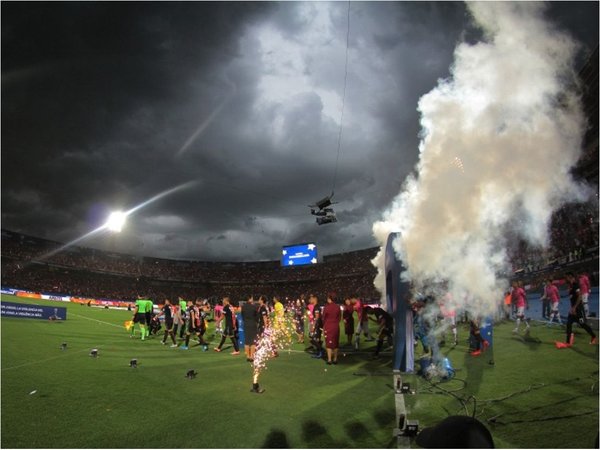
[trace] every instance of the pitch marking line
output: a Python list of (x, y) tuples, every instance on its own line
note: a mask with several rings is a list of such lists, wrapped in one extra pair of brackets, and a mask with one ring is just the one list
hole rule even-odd
[(87, 316), (80, 315), (75, 313), (69, 313), (69, 315), (72, 315), (78, 317), (83, 318), (87, 320), (94, 321), (98, 323), (106, 324), (112, 326), (119, 328), (124, 328), (122, 325), (118, 325), (116, 324), (87, 317)]
[[(8, 370), (19, 368), (31, 365), (42, 363), (52, 360), (62, 358), (68, 356), (67, 354), (57, 356), (41, 360), (32, 361), (30, 362), (14, 366), (2, 368), (1, 370), (3, 371)], [(88, 351), (87, 349), (81, 349), (83, 350), (69, 352), (69, 354), (73, 354)]]

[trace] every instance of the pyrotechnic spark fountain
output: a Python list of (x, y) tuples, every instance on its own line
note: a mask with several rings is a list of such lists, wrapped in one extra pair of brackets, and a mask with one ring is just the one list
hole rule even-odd
[(292, 345), (295, 327), (295, 322), (293, 313), (287, 312), (283, 317), (279, 318), (275, 317), (273, 323), (265, 329), (264, 333), (260, 336), (256, 344), (256, 350), (254, 355), (253, 368), (253, 392), (259, 392), (258, 381), (261, 372), (267, 369), (267, 361), (273, 357), (279, 351), (287, 349)]
[(180, 191), (191, 187), (197, 183), (196, 181), (189, 181), (162, 192), (145, 201), (125, 212), (112, 213), (111, 215), (105, 224), (70, 242), (58, 248), (39, 257), (35, 258), (37, 260), (43, 260), (49, 258), (58, 253), (94, 235), (111, 230), (115, 231), (119, 231), (127, 217), (137, 211), (165, 197)]

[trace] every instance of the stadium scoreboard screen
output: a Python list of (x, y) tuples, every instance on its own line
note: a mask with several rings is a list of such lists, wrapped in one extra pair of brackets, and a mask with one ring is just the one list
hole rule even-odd
[(303, 244), (299, 244), (282, 247), (281, 262), (281, 266), (296, 266), (313, 264), (317, 264), (317, 246), (313, 243), (307, 243)]

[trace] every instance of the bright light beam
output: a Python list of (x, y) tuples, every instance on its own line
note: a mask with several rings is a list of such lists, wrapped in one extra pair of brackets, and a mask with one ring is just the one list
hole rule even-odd
[(127, 215), (121, 211), (117, 211), (110, 214), (109, 218), (107, 219), (106, 226), (109, 231), (116, 232), (121, 232), (126, 220)]
[(190, 181), (177, 186), (162, 192), (145, 201), (129, 210), (124, 213), (126, 217), (127, 216), (152, 203), (162, 198), (184, 189), (190, 188), (198, 183), (197, 181)]
[(227, 96), (223, 100), (211, 113), (208, 118), (201, 123), (196, 130), (188, 139), (178, 151), (175, 156), (177, 158), (181, 157), (205, 130), (207, 128), (208, 128), (213, 121), (220, 113), (223, 108), (231, 99), (235, 95), (237, 91), (237, 85), (227, 80), (231, 88), (232, 88)]
[[(113, 212), (109, 217), (105, 224), (70, 242), (52, 251), (34, 259), (39, 261), (46, 259), (92, 236), (101, 232), (112, 231), (120, 231), (120, 230), (124, 224), (126, 217), (144, 207), (158, 200), (181, 190), (189, 188), (197, 184), (197, 181), (189, 181), (162, 192), (154, 196), (129, 210), (125, 212)], [(115, 229), (120, 221), (121, 228), (118, 230)]]

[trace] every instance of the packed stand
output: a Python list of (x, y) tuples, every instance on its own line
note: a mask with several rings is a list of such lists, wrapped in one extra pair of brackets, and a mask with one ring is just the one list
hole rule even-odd
[(79, 247), (71, 247), (49, 257), (41, 258), (59, 248), (61, 244), (2, 230), (2, 285), (16, 288), (77, 296), (107, 299), (134, 300), (140, 291), (158, 300), (183, 295), (193, 298), (219, 298), (228, 295), (234, 299), (242, 299), (250, 290), (270, 296), (277, 294), (291, 298), (310, 292), (323, 294), (333, 288), (342, 295), (359, 295), (364, 298), (378, 299), (379, 295), (375, 290), (372, 283), (376, 269), (369, 263), (377, 252), (376, 248), (325, 257), (323, 263), (304, 267), (289, 268), (280, 266), (278, 261), (234, 263), (185, 261), (139, 257)]

